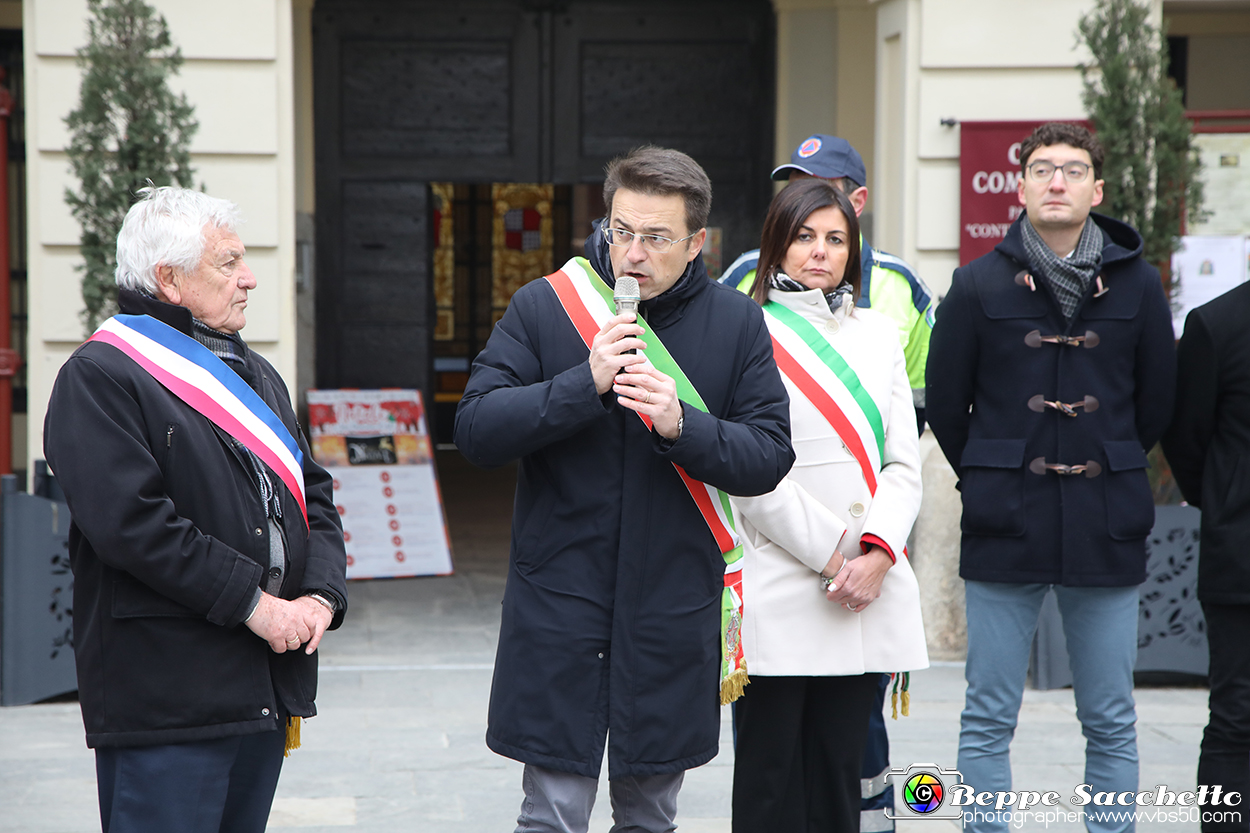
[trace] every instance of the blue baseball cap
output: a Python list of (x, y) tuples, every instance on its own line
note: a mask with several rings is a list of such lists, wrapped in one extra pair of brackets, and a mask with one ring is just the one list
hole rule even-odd
[(866, 170), (861, 156), (846, 140), (839, 137), (822, 134), (814, 134), (803, 141), (792, 154), (790, 163), (779, 166), (771, 173), (772, 180), (788, 180), (794, 170), (824, 179), (850, 178), (858, 187), (866, 185)]

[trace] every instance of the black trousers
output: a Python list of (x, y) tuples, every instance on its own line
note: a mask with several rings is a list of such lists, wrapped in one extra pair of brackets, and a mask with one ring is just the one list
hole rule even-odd
[(279, 730), (205, 741), (155, 746), (98, 748), (96, 754), (98, 789), (103, 833), (264, 833), (283, 761), (286, 732)]
[(1250, 605), (1220, 605), (1203, 603), (1210, 658), (1209, 682), (1210, 686), (1209, 704), (1210, 718), (1202, 739), (1198, 770), (1198, 784), (1221, 784), (1225, 793), (1235, 791), (1241, 793), (1241, 805), (1227, 809), (1240, 810), (1242, 817), (1239, 823), (1202, 823), (1202, 831), (1250, 831)]
[(876, 707), (880, 676), (876, 674), (836, 677), (777, 677), (753, 676), (738, 704), (738, 730), (733, 787), (733, 833), (854, 833), (859, 830), (861, 795), (861, 770), (871, 711)]

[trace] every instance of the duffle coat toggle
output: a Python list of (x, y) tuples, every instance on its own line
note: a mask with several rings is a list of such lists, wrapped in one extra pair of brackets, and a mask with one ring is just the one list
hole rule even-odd
[(1082, 335), (1077, 336), (1057, 335), (1042, 335), (1040, 330), (1033, 330), (1025, 334), (1024, 341), (1026, 345), (1032, 348), (1040, 348), (1043, 343), (1049, 343), (1067, 346), (1082, 346), (1088, 349), (1096, 347), (1100, 342), (1100, 336), (1095, 332), (1089, 329)]
[[(1018, 285), (1023, 286), (1027, 286), (1031, 292), (1035, 292), (1037, 288), (1036, 282), (1032, 275), (1026, 270), (1021, 270), (1014, 275), (1014, 282)], [(1095, 277), (1096, 291), (1092, 294), (1092, 298), (1100, 298), (1108, 292), (1110, 288), (1105, 285), (1103, 281), (1103, 277), (1101, 274)]]
[(1035, 412), (1042, 413), (1049, 407), (1069, 417), (1074, 417), (1078, 415), (1076, 409), (1081, 408), (1087, 413), (1091, 413), (1097, 410), (1099, 406), (1098, 398), (1087, 394), (1082, 400), (1070, 403), (1066, 403), (1056, 400), (1046, 400), (1043, 394), (1036, 394), (1028, 400), (1028, 408)]
[(1064, 476), (1083, 474), (1087, 478), (1093, 478), (1099, 476), (1102, 471), (1102, 466), (1094, 460), (1090, 460), (1083, 464), (1072, 465), (1056, 463), (1047, 464), (1044, 457), (1037, 457), (1030, 462), (1029, 469), (1033, 474), (1044, 475), (1049, 471)]

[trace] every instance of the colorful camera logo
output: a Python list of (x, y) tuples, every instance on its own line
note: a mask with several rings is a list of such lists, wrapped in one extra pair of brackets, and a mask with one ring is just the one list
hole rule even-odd
[(890, 819), (932, 819), (957, 820), (961, 818), (959, 808), (947, 805), (950, 787), (962, 783), (962, 775), (957, 770), (942, 768), (934, 764), (923, 763), (889, 770), (892, 781), (901, 784), (901, 805), (895, 810), (886, 809), (885, 814)]
[(903, 802), (915, 813), (927, 815), (936, 811), (941, 807), (944, 795), (943, 785), (941, 780), (931, 773), (922, 771), (912, 774), (905, 782), (903, 788)]

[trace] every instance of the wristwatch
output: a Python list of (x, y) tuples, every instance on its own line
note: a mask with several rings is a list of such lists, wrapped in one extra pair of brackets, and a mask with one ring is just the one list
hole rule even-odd
[(322, 604), (330, 611), (332, 615), (336, 614), (338, 609), (338, 605), (335, 599), (328, 594), (321, 591), (312, 591), (305, 594), (307, 596)]

